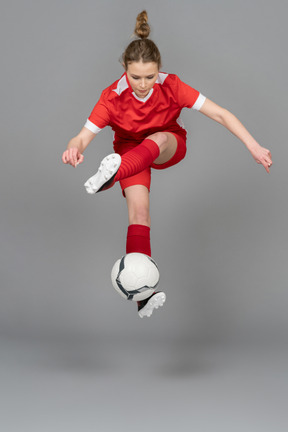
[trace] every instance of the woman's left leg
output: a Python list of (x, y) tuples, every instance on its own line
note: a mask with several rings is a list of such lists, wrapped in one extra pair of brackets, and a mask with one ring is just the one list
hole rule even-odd
[(175, 154), (176, 153), (178, 144), (175, 135), (169, 132), (159, 132), (150, 136), (149, 138), (153, 140), (158, 144), (160, 151), (158, 158), (153, 161), (155, 164), (160, 165), (165, 163), (172, 159), (172, 158)]
[(172, 133), (166, 132), (158, 132), (149, 136), (140, 144), (133, 149), (125, 153), (122, 157), (120, 166), (115, 178), (115, 182), (136, 174), (142, 171), (153, 163), (160, 164), (168, 162), (174, 155), (177, 149), (177, 139)]
[(157, 132), (147, 137), (147, 138), (134, 148), (121, 156), (117, 154), (107, 156), (102, 162), (97, 173), (88, 180), (85, 184), (87, 192), (92, 194), (112, 187), (116, 182), (134, 175), (141, 172), (155, 161), (156, 164), (163, 164), (169, 161), (173, 156), (177, 149), (177, 140), (173, 133), (165, 132)]

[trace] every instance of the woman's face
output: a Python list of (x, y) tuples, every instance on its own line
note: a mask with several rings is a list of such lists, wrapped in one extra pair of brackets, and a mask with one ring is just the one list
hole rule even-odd
[(144, 63), (141, 61), (139, 62), (133, 62), (129, 64), (126, 71), (129, 82), (133, 90), (137, 97), (141, 98), (145, 98), (153, 87), (158, 77), (158, 67), (157, 63), (153, 62)]

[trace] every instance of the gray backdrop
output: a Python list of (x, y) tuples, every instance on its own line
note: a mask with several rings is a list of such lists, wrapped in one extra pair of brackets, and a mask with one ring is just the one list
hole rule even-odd
[[(198, 430), (236, 430), (234, 420), (238, 418), (239, 430), (270, 430), (278, 418), (278, 431), (288, 430), (281, 422), (281, 404), (273, 399), (262, 403), (266, 417), (261, 424), (257, 409), (254, 417), (249, 410), (236, 411), (247, 400), (240, 369), (234, 409), (230, 407), (231, 387), (221, 393), (224, 380), (219, 376), (219, 389), (206, 375), (203, 387), (197, 388), (198, 371), (213, 357), (223, 373), (225, 362), (219, 355), (227, 349), (231, 354), (258, 346), (269, 377), (270, 358), (276, 344), (282, 355), (275, 356), (273, 370), (278, 370), (287, 357), (287, 147), (286, 143), (287, 51), (286, 19), (288, 9), (284, 2), (253, 0), (4, 1), (1, 4), (1, 303), (0, 303), (2, 370), (7, 380), (3, 419), (5, 431), (146, 430), (136, 414), (150, 397), (154, 406), (165, 409), (166, 417), (152, 416), (155, 427), (198, 427)], [(122, 75), (122, 67), (118, 59), (130, 41), (137, 13), (146, 7), (152, 29), (151, 37), (158, 45), (163, 58), (163, 72), (177, 73), (182, 80), (234, 113), (262, 146), (271, 149), (274, 164), (269, 175), (256, 164), (245, 146), (224, 128), (197, 112), (185, 110), (182, 117), (189, 134), (187, 158), (180, 165), (152, 174), (151, 215), (152, 255), (161, 269), (161, 287), (168, 294), (166, 305), (149, 319), (139, 320), (135, 305), (120, 298), (110, 285), (111, 266), (124, 252), (127, 226), (126, 201), (122, 198), (119, 185), (96, 196), (87, 195), (82, 184), (96, 171), (100, 159), (112, 150), (112, 131), (107, 128), (98, 135), (85, 152), (85, 160), (76, 170), (60, 161), (68, 141), (79, 132), (104, 88)], [(135, 415), (135, 423), (116, 422), (108, 411), (111, 401), (103, 396), (108, 388), (117, 397), (119, 417), (126, 421)], [(206, 395), (216, 388), (215, 398), (223, 396), (223, 408), (230, 412), (231, 423)], [(261, 384), (279, 393), (284, 378)], [(130, 407), (128, 415), (122, 389), (128, 400), (136, 401), (141, 395), (137, 411)], [(170, 379), (186, 376), (174, 393), (170, 387)], [(245, 373), (260, 362), (247, 357)], [(197, 404), (199, 417), (189, 417), (189, 406)], [(81, 400), (69, 399), (75, 387), (83, 395)], [(259, 383), (256, 398), (265, 393)], [(39, 418), (47, 415), (48, 422), (44, 427)], [(19, 412), (12, 423), (10, 413)], [(215, 348), (214, 356), (204, 350)], [(156, 386), (160, 375), (162, 386)]]

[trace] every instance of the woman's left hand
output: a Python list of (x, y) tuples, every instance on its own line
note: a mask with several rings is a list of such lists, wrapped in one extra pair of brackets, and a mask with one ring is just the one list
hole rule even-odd
[(271, 152), (267, 149), (259, 145), (256, 147), (251, 148), (253, 149), (249, 149), (254, 159), (258, 164), (262, 164), (267, 172), (268, 173), (270, 172), (269, 169), (272, 165), (272, 159)]

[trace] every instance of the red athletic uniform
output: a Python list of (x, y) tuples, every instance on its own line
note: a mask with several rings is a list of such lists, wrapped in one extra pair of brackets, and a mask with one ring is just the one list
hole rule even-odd
[[(173, 133), (177, 139), (178, 145), (177, 151), (171, 160), (161, 166), (154, 163), (150, 166), (156, 169), (163, 169), (178, 163), (186, 155), (186, 131), (180, 117), (181, 110), (185, 107), (199, 110), (206, 99), (201, 93), (183, 82), (176, 75), (159, 72), (156, 83), (145, 98), (139, 98), (133, 91), (125, 72), (119, 79), (103, 91), (99, 100), (84, 126), (96, 134), (106, 126), (111, 126), (114, 132), (114, 151), (121, 155), (136, 146), (152, 133), (163, 131)], [(151, 171), (150, 167), (140, 173), (120, 181), (122, 189), (135, 184), (144, 184), (150, 191)]]

